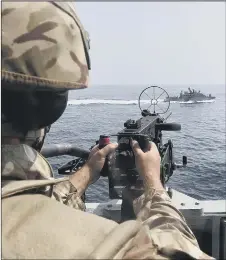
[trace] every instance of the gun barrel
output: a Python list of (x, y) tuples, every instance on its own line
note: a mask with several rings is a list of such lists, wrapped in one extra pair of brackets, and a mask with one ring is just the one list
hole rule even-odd
[(181, 129), (181, 125), (177, 123), (158, 123), (155, 125), (157, 129), (165, 131), (180, 131)]
[(79, 157), (86, 159), (88, 158), (90, 152), (87, 150), (79, 148), (72, 144), (54, 144), (50, 145), (46, 145), (42, 148), (41, 153), (43, 156), (47, 158), (52, 157), (64, 155), (67, 155)]

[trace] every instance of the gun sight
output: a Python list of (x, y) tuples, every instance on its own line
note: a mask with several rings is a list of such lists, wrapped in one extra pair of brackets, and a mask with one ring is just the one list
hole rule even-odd
[[(134, 155), (129, 141), (132, 139), (137, 141), (144, 153), (150, 141), (155, 143), (161, 157), (161, 171), (160, 176), (163, 187), (165, 184), (172, 175), (174, 170), (178, 168), (185, 167), (187, 164), (187, 157), (183, 156), (182, 164), (178, 165), (174, 162), (173, 153), (173, 145), (170, 139), (169, 141), (163, 145), (162, 131), (181, 131), (181, 125), (177, 123), (166, 123), (166, 120), (171, 114), (165, 119), (159, 115), (168, 111), (169, 105), (166, 101), (167, 105), (168, 104), (165, 110), (161, 108), (161, 101), (159, 100), (163, 94), (169, 94), (161, 88), (155, 86), (144, 89), (139, 96), (139, 105), (142, 117), (137, 120), (128, 119), (124, 124), (124, 128), (116, 134), (100, 137), (96, 144), (100, 145), (100, 149), (110, 142), (109, 136), (117, 136), (118, 146), (117, 150), (106, 160), (104, 171), (101, 171), (102, 176), (107, 176), (109, 183), (109, 197), (112, 199), (118, 199), (122, 198), (122, 190), (124, 186), (135, 184), (139, 176), (136, 168)], [(85, 164), (88, 158), (90, 152), (79, 148), (71, 144), (58, 144), (43, 148), (41, 152), (45, 157), (50, 157), (62, 155), (66, 155), (77, 156), (78, 158), (61, 167), (58, 172), (60, 174), (68, 174), (73, 173)], [(144, 93), (147, 102), (147, 97), (149, 97), (151, 104), (145, 109), (141, 109), (141, 105), (143, 105), (141, 98)], [(153, 92), (153, 99), (146, 91), (151, 89)], [(160, 88), (161, 92), (157, 97), (156, 90)], [(159, 107), (160, 112), (156, 111)], [(153, 113), (151, 110), (153, 107)]]

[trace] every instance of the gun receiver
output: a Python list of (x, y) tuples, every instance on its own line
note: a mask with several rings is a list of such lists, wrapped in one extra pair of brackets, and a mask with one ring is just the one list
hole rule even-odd
[(159, 151), (161, 158), (161, 181), (164, 186), (165, 184), (173, 173), (176, 168), (176, 165), (173, 160), (173, 146), (170, 139), (166, 144), (163, 145), (162, 140), (162, 131), (177, 131), (181, 130), (181, 125), (174, 123), (165, 123), (164, 117), (163, 119), (159, 114), (155, 113), (152, 114), (149, 110), (142, 110), (142, 117), (136, 121), (131, 119), (127, 120), (124, 124), (125, 128), (116, 135), (118, 140), (118, 148), (115, 155), (115, 160), (113, 164), (113, 170), (108, 172), (109, 182), (109, 196), (113, 199), (122, 197), (122, 187), (125, 186), (135, 184), (138, 180), (139, 175), (136, 171), (135, 161), (132, 150), (130, 144), (130, 139), (136, 140), (139, 144), (142, 150), (145, 151), (149, 144), (149, 140), (155, 143)]
[[(174, 162), (173, 153), (173, 145), (171, 140), (164, 144), (162, 140), (162, 131), (177, 131), (181, 130), (181, 125), (176, 123), (166, 123), (164, 118), (159, 115), (168, 111), (169, 104), (165, 112), (162, 108), (159, 114), (155, 109), (160, 106), (158, 98), (164, 93), (168, 94), (166, 91), (159, 87), (150, 87), (144, 90), (143, 90), (139, 98), (139, 105), (142, 117), (137, 120), (128, 119), (124, 124), (124, 129), (116, 134), (110, 136), (117, 136), (118, 146), (117, 150), (107, 158), (108, 162), (108, 167), (104, 167), (104, 171), (102, 171), (102, 176), (106, 177), (107, 175), (109, 182), (109, 196), (111, 199), (122, 198), (122, 191), (124, 186), (133, 185), (140, 181), (139, 176), (136, 169), (134, 155), (129, 141), (132, 139), (137, 141), (144, 152), (147, 148), (150, 141), (155, 142), (161, 157), (161, 164), (160, 175), (163, 187), (172, 175), (174, 170), (177, 168), (185, 167), (187, 163), (187, 157), (183, 156), (183, 165), (178, 165)], [(41, 152), (44, 156), (48, 157), (57, 156), (65, 154), (80, 157), (75, 159), (58, 169), (58, 174), (70, 174), (74, 172), (84, 165), (89, 155), (89, 151), (84, 150), (72, 145), (53, 145), (48, 147), (44, 147)], [(154, 94), (157, 88), (161, 89), (164, 92), (156, 98), (151, 98), (146, 92), (146, 90), (153, 88)], [(151, 99), (151, 105), (146, 109), (141, 108), (142, 103), (141, 98), (143, 93), (144, 94)], [(153, 106), (154, 110), (153, 113), (148, 109)], [(100, 136), (104, 138), (107, 136)]]

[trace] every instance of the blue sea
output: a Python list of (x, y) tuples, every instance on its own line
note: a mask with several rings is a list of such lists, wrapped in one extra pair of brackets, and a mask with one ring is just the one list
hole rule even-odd
[[(187, 168), (175, 170), (167, 185), (173, 188), (199, 199), (226, 199), (225, 134), (225, 86), (221, 85), (209, 86), (200, 85), (191, 87), (191, 89), (199, 90), (205, 94), (211, 94), (217, 98), (213, 102), (205, 101), (198, 103), (186, 103), (172, 102), (167, 113), (161, 116), (165, 117), (172, 111), (172, 115), (168, 118), (167, 122), (176, 122), (181, 124), (181, 130), (174, 132), (163, 132), (163, 139), (166, 143), (168, 139), (172, 139), (174, 147), (174, 155), (176, 163), (181, 163), (182, 159), (182, 155), (186, 155), (188, 159)], [(69, 94), (69, 98), (68, 105), (62, 117), (52, 126), (47, 138), (46, 143), (72, 143), (82, 148), (89, 149), (98, 139), (100, 134), (114, 134), (121, 130), (126, 119), (137, 119), (141, 117), (141, 112), (138, 103), (138, 99), (141, 91), (150, 86), (146, 85), (136, 86), (137, 85), (109, 86), (92, 86), (88, 89), (72, 91)], [(108, 201), (108, 188), (107, 179), (101, 177), (96, 183), (89, 187), (86, 196), (88, 202), (99, 202)], [(49, 158), (57, 178), (57, 168), (73, 158), (68, 156)], [(179, 95), (181, 90), (186, 91), (189, 86), (178, 86), (160, 86), (167, 91), (170, 96)], [(163, 112), (167, 107), (167, 103), (162, 102), (165, 93), (163, 93), (156, 108), (156, 112)], [(141, 104), (143, 109), (149, 107), (151, 93), (143, 95)]]

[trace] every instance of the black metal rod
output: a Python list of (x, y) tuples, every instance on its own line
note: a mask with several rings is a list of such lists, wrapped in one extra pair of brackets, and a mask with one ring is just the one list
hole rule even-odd
[(50, 145), (46, 145), (42, 148), (41, 153), (43, 156), (47, 158), (52, 157), (64, 155), (68, 155), (72, 156), (79, 157), (86, 159), (88, 158), (90, 151), (83, 149), (79, 148), (72, 144), (52, 144)]

